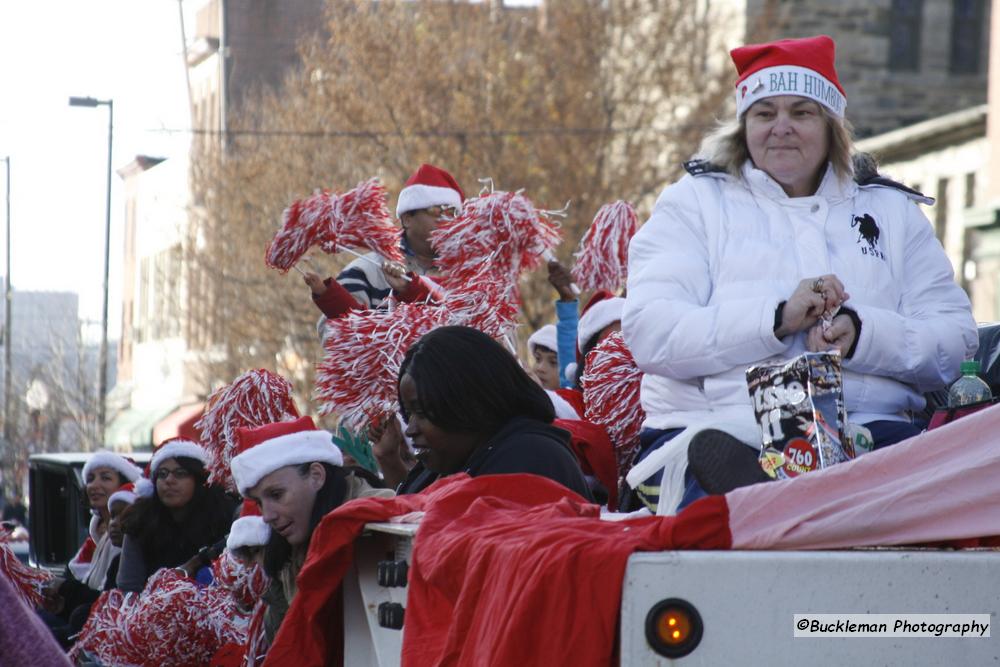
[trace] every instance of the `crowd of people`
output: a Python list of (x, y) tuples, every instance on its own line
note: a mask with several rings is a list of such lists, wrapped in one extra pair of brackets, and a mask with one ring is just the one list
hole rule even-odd
[[(92, 519), (88, 538), (64, 573), (46, 586), (39, 615), (65, 649), (79, 636), (103, 591), (141, 592), (162, 567), (207, 586), (213, 579), (212, 563), (225, 548), (266, 573), (269, 583), (261, 598), (261, 637), (250, 637), (238, 661), (259, 664), (297, 593), (296, 576), (309, 555), (312, 532), (327, 513), (355, 499), (421, 493), (446, 476), (524, 473), (544, 476), (608, 511), (676, 511), (702, 497), (769, 480), (757, 461), (762, 442), (746, 387), (746, 368), (761, 362), (792, 358), (806, 351), (837, 350), (843, 359), (843, 394), (849, 420), (868, 429), (877, 449), (919, 434), (923, 393), (946, 386), (976, 349), (977, 337), (969, 300), (953, 279), (951, 266), (917, 202), (922, 196), (879, 175), (854, 154), (844, 92), (836, 76), (833, 40), (816, 37), (745, 46), (731, 51), (737, 72), (735, 117), (707, 138), (682, 179), (666, 188), (629, 246), (627, 290), (594, 292), (581, 311), (569, 268), (554, 260), (547, 263), (557, 319), (527, 338), (529, 360), (521, 361), (502, 343), (473, 327), (447, 326), (434, 329), (406, 350), (396, 377), (398, 411), (372, 417), (367, 431), (377, 472), (359, 466), (307, 417), (237, 429), (230, 490), (209, 482), (213, 458), (200, 443), (174, 439), (158, 447), (146, 473), (115, 453), (95, 453), (83, 470)], [(308, 271), (302, 276), (321, 315), (320, 336), (328, 336), (328, 323), (349, 313), (440, 299), (432, 231), (461, 208), (466, 198), (456, 179), (441, 167), (424, 164), (406, 182), (396, 199), (405, 264), (387, 263), (373, 253), (352, 263), (333, 279)], [(608, 467), (615, 445), (590, 428), (585, 388), (590, 353), (613, 335), (622, 336), (642, 376), (637, 409), (645, 414), (636, 454), (625, 468)], [(653, 473), (636, 480), (628, 471), (639, 464)]]

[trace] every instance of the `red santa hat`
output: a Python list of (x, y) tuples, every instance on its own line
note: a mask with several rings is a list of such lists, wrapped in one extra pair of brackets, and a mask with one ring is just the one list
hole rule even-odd
[(239, 428), (236, 435), (237, 455), (232, 458), (231, 469), (238, 490), (243, 496), (266, 475), (285, 466), (314, 462), (326, 462), (338, 467), (344, 465), (341, 450), (333, 442), (330, 433), (317, 429), (312, 419), (306, 415), (294, 421), (273, 423), (255, 428)]
[[(92, 561), (96, 548), (96, 541), (91, 534), (88, 536), (72, 559), (68, 562), (67, 567), (76, 579), (81, 582), (86, 580), (92, 566)], [(93, 517), (91, 523), (94, 524)]]
[(399, 194), (396, 211), (397, 218), (407, 212), (437, 206), (446, 206), (457, 209), (461, 209), (465, 196), (457, 182), (451, 174), (445, 170), (429, 164), (422, 164), (405, 183)]
[(157, 468), (167, 459), (180, 457), (198, 460), (204, 465), (208, 463), (208, 452), (202, 447), (193, 441), (181, 438), (174, 438), (163, 442), (155, 452), (149, 464), (150, 477), (155, 478)]
[(83, 478), (85, 483), (90, 472), (100, 468), (110, 468), (118, 472), (129, 481), (133, 482), (141, 476), (142, 472), (140, 468), (123, 456), (107, 450), (99, 450), (88, 459), (83, 468)]
[(761, 44), (746, 45), (732, 50), (730, 54), (737, 70), (736, 95), (737, 116), (741, 117), (752, 104), (764, 98), (782, 95), (791, 95), (809, 98), (824, 106), (839, 118), (844, 116), (846, 105), (846, 95), (840, 84), (834, 64), (835, 58), (835, 43), (829, 36), (821, 35), (802, 39), (787, 39)]
[(558, 352), (557, 329), (556, 325), (549, 324), (540, 328), (531, 335), (527, 341), (529, 352), (533, 353), (535, 347), (540, 346), (554, 352)]
[(241, 547), (266, 545), (271, 535), (271, 527), (259, 516), (242, 516), (232, 523), (226, 544), (227, 548), (231, 551)]

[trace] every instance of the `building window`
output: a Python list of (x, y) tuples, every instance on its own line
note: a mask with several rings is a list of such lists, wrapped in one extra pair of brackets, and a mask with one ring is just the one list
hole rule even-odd
[(919, 71), (919, 63), (921, 24), (923, 0), (892, 0), (890, 20), (889, 45), (889, 69), (896, 71)]
[(965, 208), (974, 208), (976, 201), (975, 193), (976, 187), (976, 172), (971, 172), (966, 174), (965, 181)]
[(939, 178), (937, 184), (937, 194), (935, 208), (935, 226), (936, 236), (943, 246), (945, 247), (948, 218), (948, 209), (949, 205), (948, 196), (948, 191), (949, 179), (945, 178)]
[(144, 257), (140, 261), (139, 300), (138, 316), (135, 319), (135, 340), (140, 343), (146, 342), (150, 323), (150, 315), (152, 311), (151, 296), (150, 271), (150, 258)]
[(975, 74), (980, 72), (980, 56), (984, 22), (984, 0), (953, 0), (953, 6), (951, 40), (950, 69), (951, 73), (968, 74)]

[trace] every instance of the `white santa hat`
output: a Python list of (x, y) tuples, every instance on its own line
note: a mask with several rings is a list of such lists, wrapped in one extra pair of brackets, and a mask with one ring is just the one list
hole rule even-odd
[(130, 505), (134, 503), (139, 497), (147, 497), (153, 494), (153, 485), (146, 479), (141, 477), (134, 483), (128, 483), (122, 486), (108, 497), (108, 510), (116, 502), (124, 502)]
[(460, 210), (465, 197), (459, 185), (452, 175), (444, 169), (428, 164), (422, 164), (405, 183), (399, 194), (396, 211), (397, 218), (406, 212), (428, 208), (434, 206), (446, 206)]
[(316, 428), (312, 419), (307, 416), (293, 421), (273, 423), (254, 428), (238, 428), (236, 436), (238, 454), (232, 458), (231, 469), (234, 480), (240, 493), (246, 496), (249, 489), (253, 487), (265, 476), (282, 467), (313, 462), (326, 462), (338, 467), (344, 465), (341, 451), (333, 442), (330, 433)]
[(208, 461), (208, 453), (203, 447), (192, 441), (181, 438), (175, 438), (163, 442), (155, 452), (150, 462), (150, 477), (155, 478), (158, 467), (166, 460), (170, 458), (189, 458), (197, 460), (206, 465)]
[(237, 519), (232, 523), (226, 545), (230, 552), (241, 547), (265, 546), (271, 537), (271, 527), (264, 522), (261, 516), (244, 516)]
[(624, 302), (623, 298), (615, 296), (607, 290), (599, 290), (593, 294), (585, 305), (578, 321), (577, 334), (576, 361), (568, 364), (564, 371), (565, 379), (571, 382), (575, 380), (576, 373), (579, 366), (584, 361), (582, 350), (593, 337), (608, 326), (621, 319)]
[(585, 307), (578, 323), (578, 351), (582, 352), (587, 343), (596, 335), (610, 325), (621, 320), (623, 307), (625, 302), (624, 298), (613, 296), (610, 292), (600, 291), (593, 295)]
[(83, 478), (85, 483), (90, 472), (100, 468), (109, 468), (118, 472), (129, 481), (133, 482), (141, 476), (142, 472), (140, 468), (123, 456), (107, 450), (99, 450), (88, 459), (83, 468)]
[(533, 353), (535, 346), (541, 346), (553, 352), (558, 352), (557, 329), (556, 325), (549, 324), (540, 328), (531, 335), (527, 341), (529, 352)]

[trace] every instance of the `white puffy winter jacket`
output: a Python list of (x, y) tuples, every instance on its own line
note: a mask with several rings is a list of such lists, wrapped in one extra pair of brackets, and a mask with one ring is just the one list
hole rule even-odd
[(854, 356), (844, 362), (844, 395), (850, 421), (862, 423), (878, 419), (905, 420), (908, 412), (924, 408), (923, 392), (941, 388), (958, 376), (960, 363), (973, 355), (979, 342), (968, 297), (954, 281), (952, 269), (926, 218), (906, 193), (897, 188), (838, 179), (830, 167), (814, 196), (789, 198), (777, 182), (748, 162), (739, 179), (722, 173), (689, 174), (663, 191), (649, 220), (632, 239), (629, 252), (627, 297), (622, 322), (624, 337), (639, 367), (646, 373), (640, 392), (650, 429), (683, 426), (714, 417), (749, 424), (753, 419), (744, 369), (761, 361), (791, 358), (805, 351), (805, 332), (778, 340), (773, 333), (775, 311), (803, 279), (832, 273), (840, 278), (851, 298), (844, 304), (857, 312), (862, 325)]

